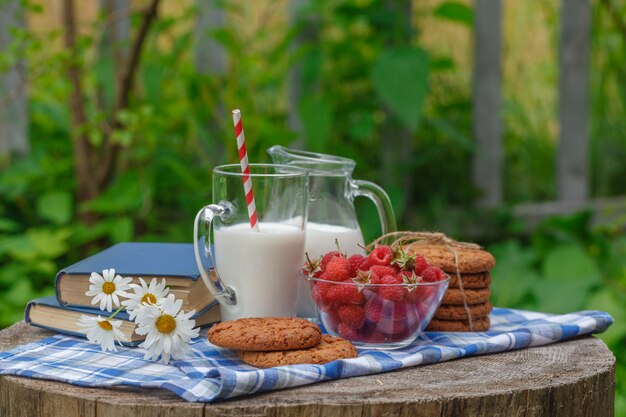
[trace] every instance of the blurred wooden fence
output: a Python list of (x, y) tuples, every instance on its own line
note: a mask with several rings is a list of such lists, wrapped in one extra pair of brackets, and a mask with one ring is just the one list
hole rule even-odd
[[(26, 69), (23, 62), (19, 62), (5, 73), (0, 72), (0, 167), (6, 164), (12, 153), (23, 154), (28, 152), (27, 106), (26, 83)], [(24, 27), (24, 17), (20, 0), (9, 0), (0, 2), (0, 52), (4, 51), (13, 39), (11, 28), (18, 27)]]
[[(525, 205), (517, 208), (516, 212), (523, 217), (579, 209), (589, 204), (588, 143), (588, 88), (589, 76), (590, 0), (562, 0), (559, 57), (559, 119), (560, 129), (556, 168), (558, 193), (558, 202)], [(473, 103), (473, 130), (476, 146), (474, 154), (472, 176), (477, 188), (483, 192), (481, 202), (486, 207), (497, 207), (503, 203), (503, 151), (501, 118), (502, 0), (475, 0)], [(28, 148), (26, 93), (23, 85), (24, 69), (21, 63), (0, 76), (0, 156), (15, 152), (26, 152)], [(208, 35), (210, 31), (226, 24), (225, 10), (216, 6), (214, 1), (196, 0), (199, 11), (195, 31), (195, 65), (198, 72), (205, 74), (221, 74), (225, 71), (227, 58), (223, 48)], [(11, 41), (10, 27), (24, 24), (19, 8), (20, 0), (9, 0), (0, 7), (0, 49)], [(299, 98), (298, 67), (290, 75), (290, 100), (294, 109)], [(110, 38), (118, 39), (128, 35), (128, 20), (117, 19), (116, 27), (110, 28)], [(112, 2), (101, 0), (101, 5), (110, 4), (119, 9), (128, 8), (128, 0), (116, 0)], [(295, 17), (295, 11), (307, 0), (291, 0), (290, 15)], [(295, 113), (289, 117), (289, 124), (295, 130), (302, 128)], [(411, 0), (405, 0), (406, 10), (410, 10)]]
[[(588, 123), (589, 48), (591, 13), (589, 0), (562, 0), (559, 54), (559, 135), (556, 170), (557, 178), (558, 200), (565, 203), (564, 208), (572, 206), (571, 202), (585, 202), (589, 196), (588, 169), (587, 165), (589, 140)], [(502, 0), (475, 0), (475, 54), (473, 108), (473, 127), (476, 144), (473, 165), (473, 181), (483, 193), (482, 202), (488, 206), (497, 206), (502, 203), (503, 187), (503, 151), (500, 113), (501, 109), (501, 16)], [(522, 212), (533, 212), (528, 205)]]

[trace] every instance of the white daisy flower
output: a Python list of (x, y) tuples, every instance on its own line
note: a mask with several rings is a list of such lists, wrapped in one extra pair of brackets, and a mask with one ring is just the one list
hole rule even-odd
[(143, 359), (157, 360), (161, 355), (161, 362), (169, 363), (170, 356), (176, 359), (182, 358), (189, 349), (188, 343), (199, 334), (199, 329), (194, 329), (195, 321), (189, 318), (195, 314), (195, 310), (185, 313), (181, 311), (182, 300), (176, 300), (172, 293), (163, 300), (161, 306), (147, 305), (138, 310), (136, 319), (137, 327), (135, 332), (140, 335), (146, 335), (146, 340), (138, 346), (148, 349)]
[(90, 342), (100, 344), (103, 351), (116, 351), (115, 341), (125, 340), (125, 337), (121, 331), (120, 328), (122, 321), (118, 320), (112, 320), (99, 316), (95, 317), (82, 314), (77, 322), (77, 326), (85, 328), (87, 338)]
[(100, 303), (100, 310), (106, 310), (111, 313), (113, 306), (120, 307), (120, 302), (119, 297), (129, 297), (129, 294), (125, 291), (131, 289), (129, 284), (133, 278), (124, 278), (119, 275), (115, 275), (115, 269), (104, 269), (102, 275), (92, 272), (89, 280), (91, 284), (88, 291), (84, 294), (93, 297), (91, 304), (95, 304)]
[(153, 278), (148, 286), (143, 278), (139, 278), (140, 284), (129, 284), (133, 291), (133, 293), (129, 293), (127, 300), (122, 301), (122, 305), (124, 305), (129, 315), (129, 319), (133, 321), (137, 314), (137, 310), (147, 304), (155, 305), (160, 304), (167, 295), (169, 290), (166, 286), (166, 282), (164, 278), (159, 284), (157, 279)]

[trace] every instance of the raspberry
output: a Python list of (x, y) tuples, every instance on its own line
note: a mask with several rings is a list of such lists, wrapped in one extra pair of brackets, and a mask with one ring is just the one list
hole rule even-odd
[(343, 284), (331, 284), (331, 287), (325, 292), (325, 298), (327, 302), (338, 304), (362, 304), (366, 301), (364, 295), (358, 291), (357, 286), (350, 280), (345, 280)]
[(389, 265), (392, 259), (392, 252), (390, 247), (385, 245), (381, 245), (372, 250), (368, 256), (367, 260), (368, 259), (372, 265)]
[(322, 274), (321, 263), (321, 257), (315, 259), (311, 259), (308, 253), (305, 254), (307, 260), (302, 268), (302, 274), (317, 278)]
[(361, 265), (359, 266), (358, 270), (363, 271), (368, 271), (371, 266), (372, 265), (368, 259), (369, 258), (365, 258), (365, 259)]
[(406, 330), (407, 327), (405, 321), (386, 321), (381, 323), (375, 328), (380, 332), (387, 334), (393, 335), (401, 333)]
[(446, 275), (440, 268), (431, 265), (424, 270), (421, 275), (422, 275), (424, 281), (427, 282), (434, 282), (438, 281), (443, 280), (445, 279)]
[(407, 328), (407, 329), (411, 334), (419, 329), (421, 323), (417, 315), (412, 315), (405, 321)]
[(350, 265), (350, 277), (356, 277), (358, 271), (363, 263), (365, 262), (366, 258), (360, 254), (356, 254), (349, 257), (348, 261)]
[(376, 323), (376, 322), (380, 321), (382, 313), (382, 304), (379, 300), (374, 297), (367, 301), (364, 307), (365, 315), (368, 321)]
[(396, 277), (404, 283), (413, 284), (417, 283), (421, 281), (421, 277), (417, 276), (414, 271), (401, 271), (396, 274)]
[(410, 306), (405, 304), (399, 303), (394, 303), (393, 306), (391, 317), (392, 321), (406, 321), (407, 316), (409, 312), (409, 309), (414, 308)]
[(375, 275), (381, 278), (386, 275), (390, 275), (395, 276), (397, 273), (396, 269), (390, 266), (376, 265), (372, 265), (369, 270), (372, 271), (373, 275)]
[(311, 294), (313, 299), (318, 306), (322, 307), (326, 302), (325, 297), (328, 290), (333, 284), (326, 282), (319, 281), (314, 284), (311, 290)]
[(427, 261), (423, 256), (419, 255), (417, 255), (415, 261), (415, 266), (414, 270), (417, 275), (422, 275), (422, 273), (429, 265)]
[(411, 290), (411, 286), (407, 288), (407, 292), (405, 294), (405, 301), (408, 303), (414, 304), (419, 302), (423, 300), (423, 296), (424, 294), (423, 289), (424, 291), (425, 287), (414, 286)]
[(329, 331), (338, 332), (338, 326), (340, 323), (339, 318), (335, 309), (330, 308), (326, 310), (322, 316), (322, 321), (325, 328)]
[(358, 329), (364, 324), (365, 320), (365, 314), (363, 308), (360, 306), (351, 304), (349, 305), (342, 305), (338, 307), (337, 311), (340, 321), (344, 324), (354, 329)]
[(405, 329), (397, 329), (398, 331), (388, 335), (387, 341), (389, 342), (404, 341), (407, 339), (412, 337), (412, 332), (410, 332), (408, 328), (403, 328)]
[(333, 251), (328, 253), (323, 256), (320, 264), (321, 268), (325, 271), (327, 266), (330, 261), (331, 260), (337, 257), (341, 257), (342, 255), (337, 251)]
[(332, 281), (343, 281), (350, 278), (350, 265), (348, 261), (345, 257), (336, 256), (330, 260), (326, 266), (325, 271), (326, 275), (326, 279)]
[(374, 344), (378, 343), (382, 343), (386, 341), (386, 337), (382, 334), (379, 332), (375, 331), (371, 331), (367, 336), (364, 341), (368, 343), (372, 343)]
[(439, 286), (435, 285), (428, 285), (417, 289), (419, 295), (419, 299), (423, 304), (429, 305), (437, 302), (437, 298), (439, 294)]
[(337, 331), (341, 337), (345, 339), (354, 341), (359, 339), (359, 335), (357, 331), (353, 328), (349, 326), (344, 323), (339, 323), (337, 330)]
[(393, 301), (401, 301), (404, 297), (404, 288), (400, 284), (402, 283), (395, 276), (387, 275), (380, 278), (380, 284), (388, 284), (384, 286), (381, 286), (378, 290), (379, 295), (384, 298)]

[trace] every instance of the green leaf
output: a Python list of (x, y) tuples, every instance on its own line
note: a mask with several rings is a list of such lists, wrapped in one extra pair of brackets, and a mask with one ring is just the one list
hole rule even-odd
[(67, 241), (71, 233), (71, 230), (65, 228), (54, 230), (39, 228), (31, 228), (23, 234), (9, 237), (3, 239), (2, 244), (7, 253), (15, 260), (28, 263), (41, 261), (42, 259), (53, 259), (62, 255), (67, 251), (68, 247)]
[(116, 214), (128, 212), (135, 212), (141, 208), (143, 201), (143, 197), (149, 185), (143, 182), (136, 172), (128, 172), (119, 177), (104, 193), (94, 199), (82, 204), (80, 208), (81, 211), (93, 212), (103, 214)]
[(428, 84), (429, 60), (427, 53), (421, 48), (402, 47), (385, 50), (380, 56), (373, 68), (371, 77), (374, 88), (381, 101), (385, 104), (404, 126), (414, 133), (418, 129), (421, 119), (424, 100), (427, 92)]
[(473, 22), (473, 11), (470, 7), (465, 4), (458, 2), (450, 1), (441, 4), (436, 8), (433, 15), (439, 18), (456, 22), (464, 24), (468, 26), (472, 26)]
[(626, 336), (626, 310), (624, 307), (626, 303), (625, 297), (619, 293), (613, 291), (607, 287), (603, 287), (592, 296), (587, 302), (585, 308), (590, 309), (595, 309), (607, 312), (613, 317), (614, 321), (612, 325), (604, 333), (597, 335), (610, 346), (619, 344)]
[(518, 241), (510, 240), (489, 248), (490, 252), (494, 255), (497, 260), (497, 264), (491, 273), (493, 280), (491, 286), (493, 304), (499, 306), (513, 308), (528, 308), (528, 302), (533, 290), (539, 281), (539, 277), (533, 268), (536, 257), (535, 253), (529, 248), (522, 247)]
[(370, 138), (374, 137), (376, 133), (376, 122), (372, 113), (370, 112), (364, 112), (360, 114), (355, 114), (349, 121), (349, 129), (348, 133), (353, 140), (357, 142), (365, 141)]
[(36, 297), (36, 293), (33, 289), (32, 283), (25, 278), (21, 278), (13, 282), (13, 284), (9, 289), (9, 290), (3, 293), (0, 299), (0, 327), (6, 326), (23, 319), (24, 311), (24, 307), (28, 301)]
[(0, 287), (6, 287), (10, 286), (20, 277), (26, 275), (26, 268), (23, 264), (16, 262), (9, 262), (0, 269)]
[(134, 231), (134, 224), (132, 218), (128, 217), (122, 217), (112, 222), (110, 230), (110, 235), (114, 243), (124, 242), (132, 240)]
[(433, 72), (438, 71), (442, 72), (447, 71), (453, 71), (456, 67), (455, 63), (452, 58), (448, 57), (440, 57), (433, 60), (431, 64), (431, 69)]
[(48, 220), (57, 225), (67, 224), (72, 219), (72, 197), (70, 193), (62, 191), (53, 191), (43, 195), (37, 200), (36, 207), (38, 215), (42, 218)]
[(554, 313), (563, 313), (575, 311), (583, 308), (585, 300), (592, 289), (601, 283), (600, 273), (592, 258), (577, 244), (565, 244), (555, 247), (546, 257), (543, 264), (543, 280), (539, 282), (535, 290), (535, 294), (539, 302), (539, 309)]
[(11, 219), (7, 218), (0, 218), (0, 232), (14, 232), (18, 230), (19, 228), (19, 223), (18, 223)]
[(309, 150), (317, 152), (323, 152), (327, 151), (331, 132), (333, 118), (332, 109), (329, 103), (322, 98), (314, 97), (306, 97), (299, 102), (298, 110), (302, 123), (305, 136)]

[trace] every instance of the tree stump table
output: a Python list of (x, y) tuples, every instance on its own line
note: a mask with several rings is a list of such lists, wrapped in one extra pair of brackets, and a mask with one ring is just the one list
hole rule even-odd
[[(408, 416), (527, 416), (540, 417), (613, 416), (614, 403), (615, 358), (603, 342), (593, 337), (584, 337), (562, 343), (405, 369), (389, 373), (331, 381), (210, 404), (186, 402), (165, 390), (123, 387), (109, 388), (85, 388), (63, 383), (10, 376), (0, 376), (0, 417), (53, 417), (96, 416), (100, 417), (215, 416)], [(50, 336), (51, 332), (35, 328), (21, 322), (0, 332), (0, 351)]]

